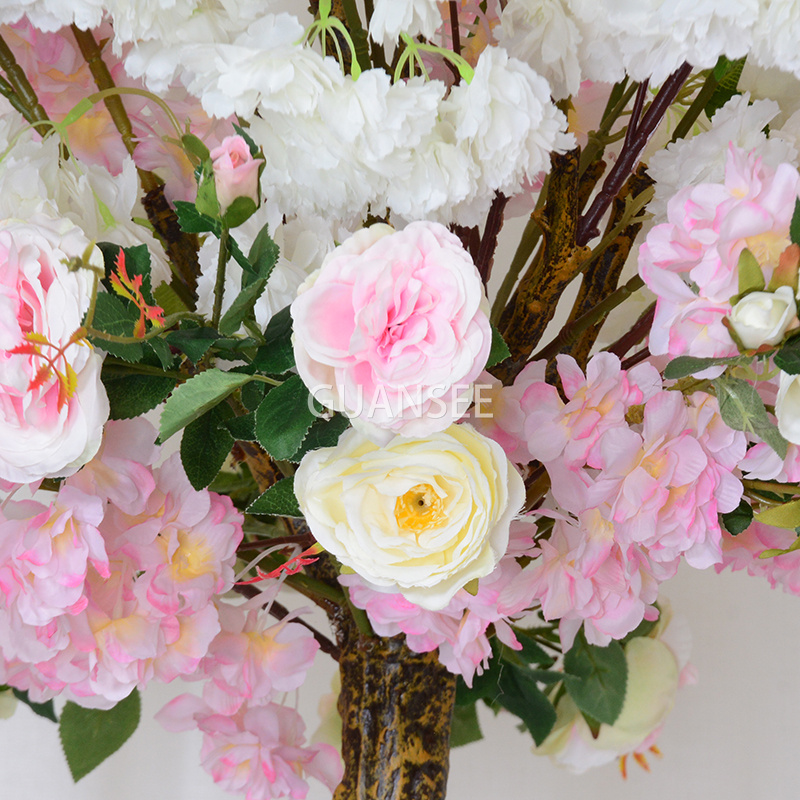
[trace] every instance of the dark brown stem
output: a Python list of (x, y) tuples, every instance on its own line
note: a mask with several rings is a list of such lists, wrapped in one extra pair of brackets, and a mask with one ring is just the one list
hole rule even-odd
[(621, 358), (634, 346), (643, 340), (647, 335), (652, 327), (655, 311), (655, 303), (652, 303), (644, 313), (639, 318), (629, 331), (622, 336), (615, 342), (606, 349)]
[(621, 369), (627, 370), (650, 357), (650, 352), (648, 348), (643, 348), (643, 349), (634, 354), (629, 358), (621, 362)]
[(576, 240), (578, 245), (585, 245), (599, 233), (598, 226), (600, 220), (632, 171), (644, 147), (691, 72), (691, 66), (684, 62), (665, 82), (642, 119), (628, 147), (624, 147), (616, 163), (605, 179), (602, 189), (595, 199), (587, 212), (580, 220)]
[(475, 262), (484, 285), (488, 284), (491, 274), (499, 234), (502, 228), (504, 220), (504, 210), (509, 198), (500, 192), (496, 192), (488, 215), (486, 224)]
[[(458, 4), (457, 0), (449, 0), (449, 8), (452, 38), (452, 51), (458, 55), (461, 55), (461, 48), (459, 24), (458, 13)], [(459, 82), (460, 77), (459, 75), (455, 83)]]
[(623, 149), (631, 147), (634, 138), (637, 132), (649, 85), (649, 81), (645, 80), (639, 85), (627, 128)]

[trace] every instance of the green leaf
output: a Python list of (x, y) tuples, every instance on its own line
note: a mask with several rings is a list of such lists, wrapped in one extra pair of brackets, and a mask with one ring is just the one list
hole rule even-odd
[(735, 430), (751, 432), (769, 445), (783, 459), (787, 456), (788, 443), (780, 433), (777, 427), (769, 418), (764, 404), (755, 388), (746, 381), (722, 375), (715, 380), (714, 384), (722, 418), (727, 425)]
[(258, 497), (247, 509), (247, 513), (254, 514), (265, 514), (277, 516), (301, 517), (302, 513), (293, 489), (294, 483), (294, 476), (278, 481)]
[(190, 154), (195, 156), (201, 163), (210, 158), (210, 152), (207, 146), (196, 136), (190, 133), (186, 133), (181, 136), (181, 143), (185, 151)]
[(120, 748), (136, 729), (139, 723), (141, 703), (138, 691), (135, 688), (131, 694), (109, 710), (86, 709), (68, 701), (61, 714), (60, 725), (60, 737), (65, 756), (74, 781), (78, 781)]
[(463, 746), (482, 739), (483, 737), (477, 715), (476, 703), (469, 705), (456, 706), (454, 709), (450, 737), (450, 747), (453, 748)]
[(800, 526), (800, 500), (795, 500), (784, 504), (766, 509), (766, 510), (754, 515), (755, 521), (767, 525), (780, 528), (784, 528), (793, 530)]
[(312, 408), (311, 396), (299, 376), (293, 375), (281, 385), (270, 390), (256, 411), (256, 435), (261, 446), (275, 459), (289, 459), (296, 453), (302, 444), (310, 427), (318, 417)]
[(666, 365), (663, 376), (667, 379), (678, 379), (692, 375), (714, 366), (716, 366), (745, 363), (752, 361), (752, 357), (748, 356), (736, 356), (721, 358), (701, 358), (689, 356), (678, 356)]
[(234, 334), (239, 328), (246, 317), (251, 313), (254, 306), (266, 287), (267, 278), (261, 278), (252, 282), (238, 294), (230, 307), (222, 317), (219, 324), (219, 329), (222, 334), (228, 336)]
[(160, 419), (160, 428), (159, 439), (162, 444), (175, 433), (221, 402), (235, 390), (252, 380), (252, 376), (240, 373), (224, 372), (218, 369), (211, 369), (200, 373), (176, 388), (166, 403)]
[(314, 421), (300, 447), (288, 460), (299, 463), (307, 452), (324, 447), (335, 447), (342, 433), (350, 427), (350, 419), (337, 413), (329, 420), (321, 418)]
[(244, 139), (248, 146), (252, 158), (256, 158), (260, 154), (260, 149), (246, 130), (236, 123), (232, 123), (236, 133)]
[(511, 353), (508, 347), (498, 329), (492, 324), (492, 339), (490, 351), (486, 365), (486, 369), (490, 368), (510, 357)]
[(571, 649), (564, 656), (564, 682), (568, 692), (579, 709), (600, 722), (612, 725), (618, 717), (625, 700), (627, 681), (627, 664), (623, 650), (619, 642), (612, 641), (606, 648), (588, 644), (583, 633), (579, 632)]
[(185, 201), (175, 201), (174, 205), (180, 227), (185, 233), (199, 233), (212, 232), (218, 236), (221, 230), (219, 222), (211, 217), (198, 211), (193, 203)]
[(248, 411), (255, 411), (263, 400), (270, 386), (262, 382), (254, 381), (243, 386), (241, 392), (241, 402)]
[(225, 427), (234, 439), (238, 441), (256, 441), (255, 426), (255, 413), (251, 412), (247, 414), (233, 418), (225, 423)]
[(790, 225), (789, 236), (790, 234), (790, 241), (794, 244), (800, 244), (800, 199), (796, 199), (795, 205)]
[(111, 419), (128, 419), (139, 416), (154, 408), (165, 399), (175, 387), (175, 382), (172, 378), (149, 375), (130, 374), (117, 377), (103, 377), (103, 381), (109, 401)]
[(210, 328), (203, 327), (172, 331), (166, 335), (165, 339), (171, 345), (182, 351), (196, 365), (203, 357), (214, 342), (220, 338), (220, 334)]
[(795, 375), (800, 374), (800, 336), (794, 336), (775, 354), (774, 359), (775, 365), (788, 374)]
[[(535, 632), (514, 626), (513, 630), (516, 637), (522, 646), (521, 651), (511, 651), (528, 663), (532, 663), (543, 664), (550, 667), (554, 662), (553, 657), (544, 650), (533, 638)], [(509, 652), (509, 648), (505, 648), (503, 652), (505, 653)]]
[(241, 225), (254, 214), (259, 209), (256, 203), (251, 197), (239, 196), (234, 199), (222, 215), (222, 221), (224, 225), (230, 229), (235, 228)]
[(233, 417), (233, 410), (226, 404), (218, 404), (184, 428), (180, 450), (181, 460), (188, 478), (194, 489), (202, 490), (212, 482), (222, 467), (234, 443), (234, 439), (224, 424)]
[(155, 355), (162, 368), (166, 371), (171, 369), (174, 365), (175, 357), (171, 351), (169, 345), (165, 340), (159, 336), (148, 340), (145, 345), (145, 348)]
[(703, 110), (710, 120), (718, 109), (724, 105), (734, 96), (741, 93), (738, 90), (738, 84), (745, 62), (745, 58), (731, 61), (721, 55), (714, 69), (714, 77), (720, 82)]
[(519, 717), (532, 736), (537, 745), (541, 745), (547, 737), (556, 721), (556, 712), (551, 702), (538, 687), (536, 680), (527, 670), (506, 666), (500, 674), (498, 685), (500, 693), (496, 699), (497, 704)]
[(730, 512), (720, 514), (720, 519), (724, 527), (730, 534), (735, 536), (743, 532), (748, 528), (754, 517), (752, 506), (743, 498), (740, 502), (737, 508)]
[(294, 352), (291, 340), (292, 334), (292, 321), (289, 307), (287, 306), (271, 318), (264, 332), (264, 344), (259, 348), (253, 361), (253, 366), (262, 373), (279, 375), (287, 371), (295, 366)]
[[(114, 295), (102, 292), (97, 294), (95, 310), (92, 326), (97, 330), (113, 335), (131, 337), (134, 331), (134, 326), (139, 317), (139, 313), (132, 305), (124, 303)], [(90, 337), (93, 345), (115, 356), (130, 362), (137, 362), (141, 360), (144, 354), (144, 347), (142, 342), (126, 343), (109, 342), (95, 337)]]
[(185, 312), (189, 310), (181, 298), (168, 283), (161, 283), (153, 291), (155, 302), (163, 309), (165, 316), (169, 316), (173, 314)]
[(270, 275), (278, 259), (280, 251), (278, 246), (271, 237), (269, 233), (269, 227), (266, 223), (259, 232), (248, 254), (248, 259), (252, 265), (255, 277), (269, 278)]
[(747, 247), (741, 251), (738, 262), (738, 292), (740, 298), (749, 293), (755, 291), (763, 291), (766, 285), (766, 282), (761, 267), (753, 254)]
[(12, 688), (11, 690), (13, 694), (18, 700), (26, 705), (37, 715), (57, 723), (58, 719), (54, 708), (53, 699), (49, 700), (44, 703), (38, 703), (30, 700), (28, 692)]

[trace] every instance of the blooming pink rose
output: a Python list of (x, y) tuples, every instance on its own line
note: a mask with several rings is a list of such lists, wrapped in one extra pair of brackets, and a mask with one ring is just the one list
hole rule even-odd
[(258, 171), (262, 161), (253, 157), (246, 141), (239, 135), (225, 137), (220, 145), (209, 152), (213, 163), (216, 193), (222, 215), (237, 197), (249, 197), (257, 206), (259, 201), (258, 178)]
[[(88, 269), (70, 269), (65, 262), (84, 253), (90, 244), (81, 231), (70, 223), (41, 216), (28, 223), (7, 220), (0, 228), (0, 479), (29, 484), (39, 479), (72, 474), (97, 451), (109, 409), (106, 395), (100, 379), (101, 357), (77, 332), (88, 307), (93, 281)], [(92, 267), (104, 268), (98, 249), (91, 248)]]
[(445, 429), (466, 412), (472, 395), (471, 385), (485, 365), (492, 342), (487, 303), (479, 273), (458, 239), (439, 223), (419, 221), (398, 232), (386, 225), (374, 225), (357, 233), (329, 255), (318, 270), (303, 283), (291, 308), (294, 325), (294, 347), (298, 373), (319, 401), (354, 418), (354, 424), (377, 441), (387, 442), (393, 434), (422, 437)]

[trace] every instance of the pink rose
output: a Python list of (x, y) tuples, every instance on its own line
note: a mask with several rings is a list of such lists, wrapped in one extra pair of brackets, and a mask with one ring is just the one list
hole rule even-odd
[[(76, 335), (90, 299), (93, 277), (88, 269), (69, 269), (67, 261), (84, 253), (90, 244), (81, 231), (70, 223), (40, 216), (28, 223), (7, 220), (0, 227), (0, 479), (27, 484), (45, 477), (70, 475), (92, 458), (100, 444), (103, 426), (109, 414), (108, 402), (100, 377), (102, 358), (85, 340)], [(91, 257), (93, 267), (104, 268), (99, 251), (94, 247)]]
[(220, 145), (210, 152), (213, 168), (217, 198), (220, 208), (220, 215), (224, 213), (237, 197), (249, 197), (257, 206), (259, 201), (258, 172), (262, 160), (253, 158), (246, 140), (238, 135), (225, 137)]
[(291, 309), (294, 325), (294, 348), (298, 372), (314, 396), (326, 406), (343, 412), (374, 441), (387, 441), (394, 433), (419, 438), (445, 429), (465, 413), (472, 397), (472, 384), (486, 364), (491, 344), (488, 305), (479, 273), (458, 239), (439, 223), (414, 222), (398, 233), (386, 224), (375, 225), (360, 231), (327, 256), (321, 267), (301, 285)]

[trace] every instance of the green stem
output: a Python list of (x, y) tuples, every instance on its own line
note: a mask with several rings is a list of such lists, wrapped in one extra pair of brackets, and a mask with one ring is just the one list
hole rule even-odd
[(350, 31), (354, 46), (356, 58), (362, 70), (369, 70), (371, 67), (369, 52), (367, 41), (367, 34), (363, 27), (358, 11), (355, 0), (342, 0), (342, 4), (345, 14), (347, 26)]
[(777, 482), (756, 480), (743, 479), (742, 482), (745, 488), (749, 489), (772, 492), (777, 494), (792, 495), (796, 495), (800, 493), (800, 487), (796, 484), (785, 484)]
[(217, 329), (220, 321), (223, 298), (224, 294), (225, 272), (226, 265), (230, 254), (228, 245), (229, 241), (229, 230), (223, 223), (219, 241), (220, 246), (218, 259), (216, 279), (214, 291), (214, 302), (212, 314), (212, 328)]
[(18, 108), (28, 122), (32, 124), (39, 134), (44, 138), (52, 129), (49, 118), (25, 74), (17, 62), (13, 53), (3, 38), (0, 35), (0, 66), (6, 74), (9, 85), (25, 110)]
[(719, 85), (712, 69), (699, 92), (676, 128), (671, 139), (671, 143), (685, 137), (689, 132), (693, 125), (705, 108)]
[(84, 325), (88, 330), (91, 326), (93, 321), (96, 306), (99, 283), (99, 277), (96, 273), (92, 273), (94, 278), (92, 292), (88, 309), (84, 319)]
[(160, 377), (168, 377), (180, 382), (184, 382), (190, 377), (185, 374), (175, 371), (166, 371), (159, 367), (149, 365), (140, 363), (133, 363), (107, 355), (103, 364), (103, 371), (104, 375), (119, 377), (123, 377), (132, 373), (136, 374), (149, 375)]
[[(184, 319), (202, 320), (201, 316), (192, 312), (178, 312), (165, 318), (164, 325), (158, 328), (154, 328), (142, 337), (126, 336), (116, 335), (92, 328), (88, 323), (85, 327), (88, 335), (99, 340), (122, 344), (133, 344), (155, 338), (163, 333), (163, 331), (168, 329)], [(93, 305), (90, 309), (93, 315)], [(88, 314), (87, 315), (87, 321), (89, 321)]]

